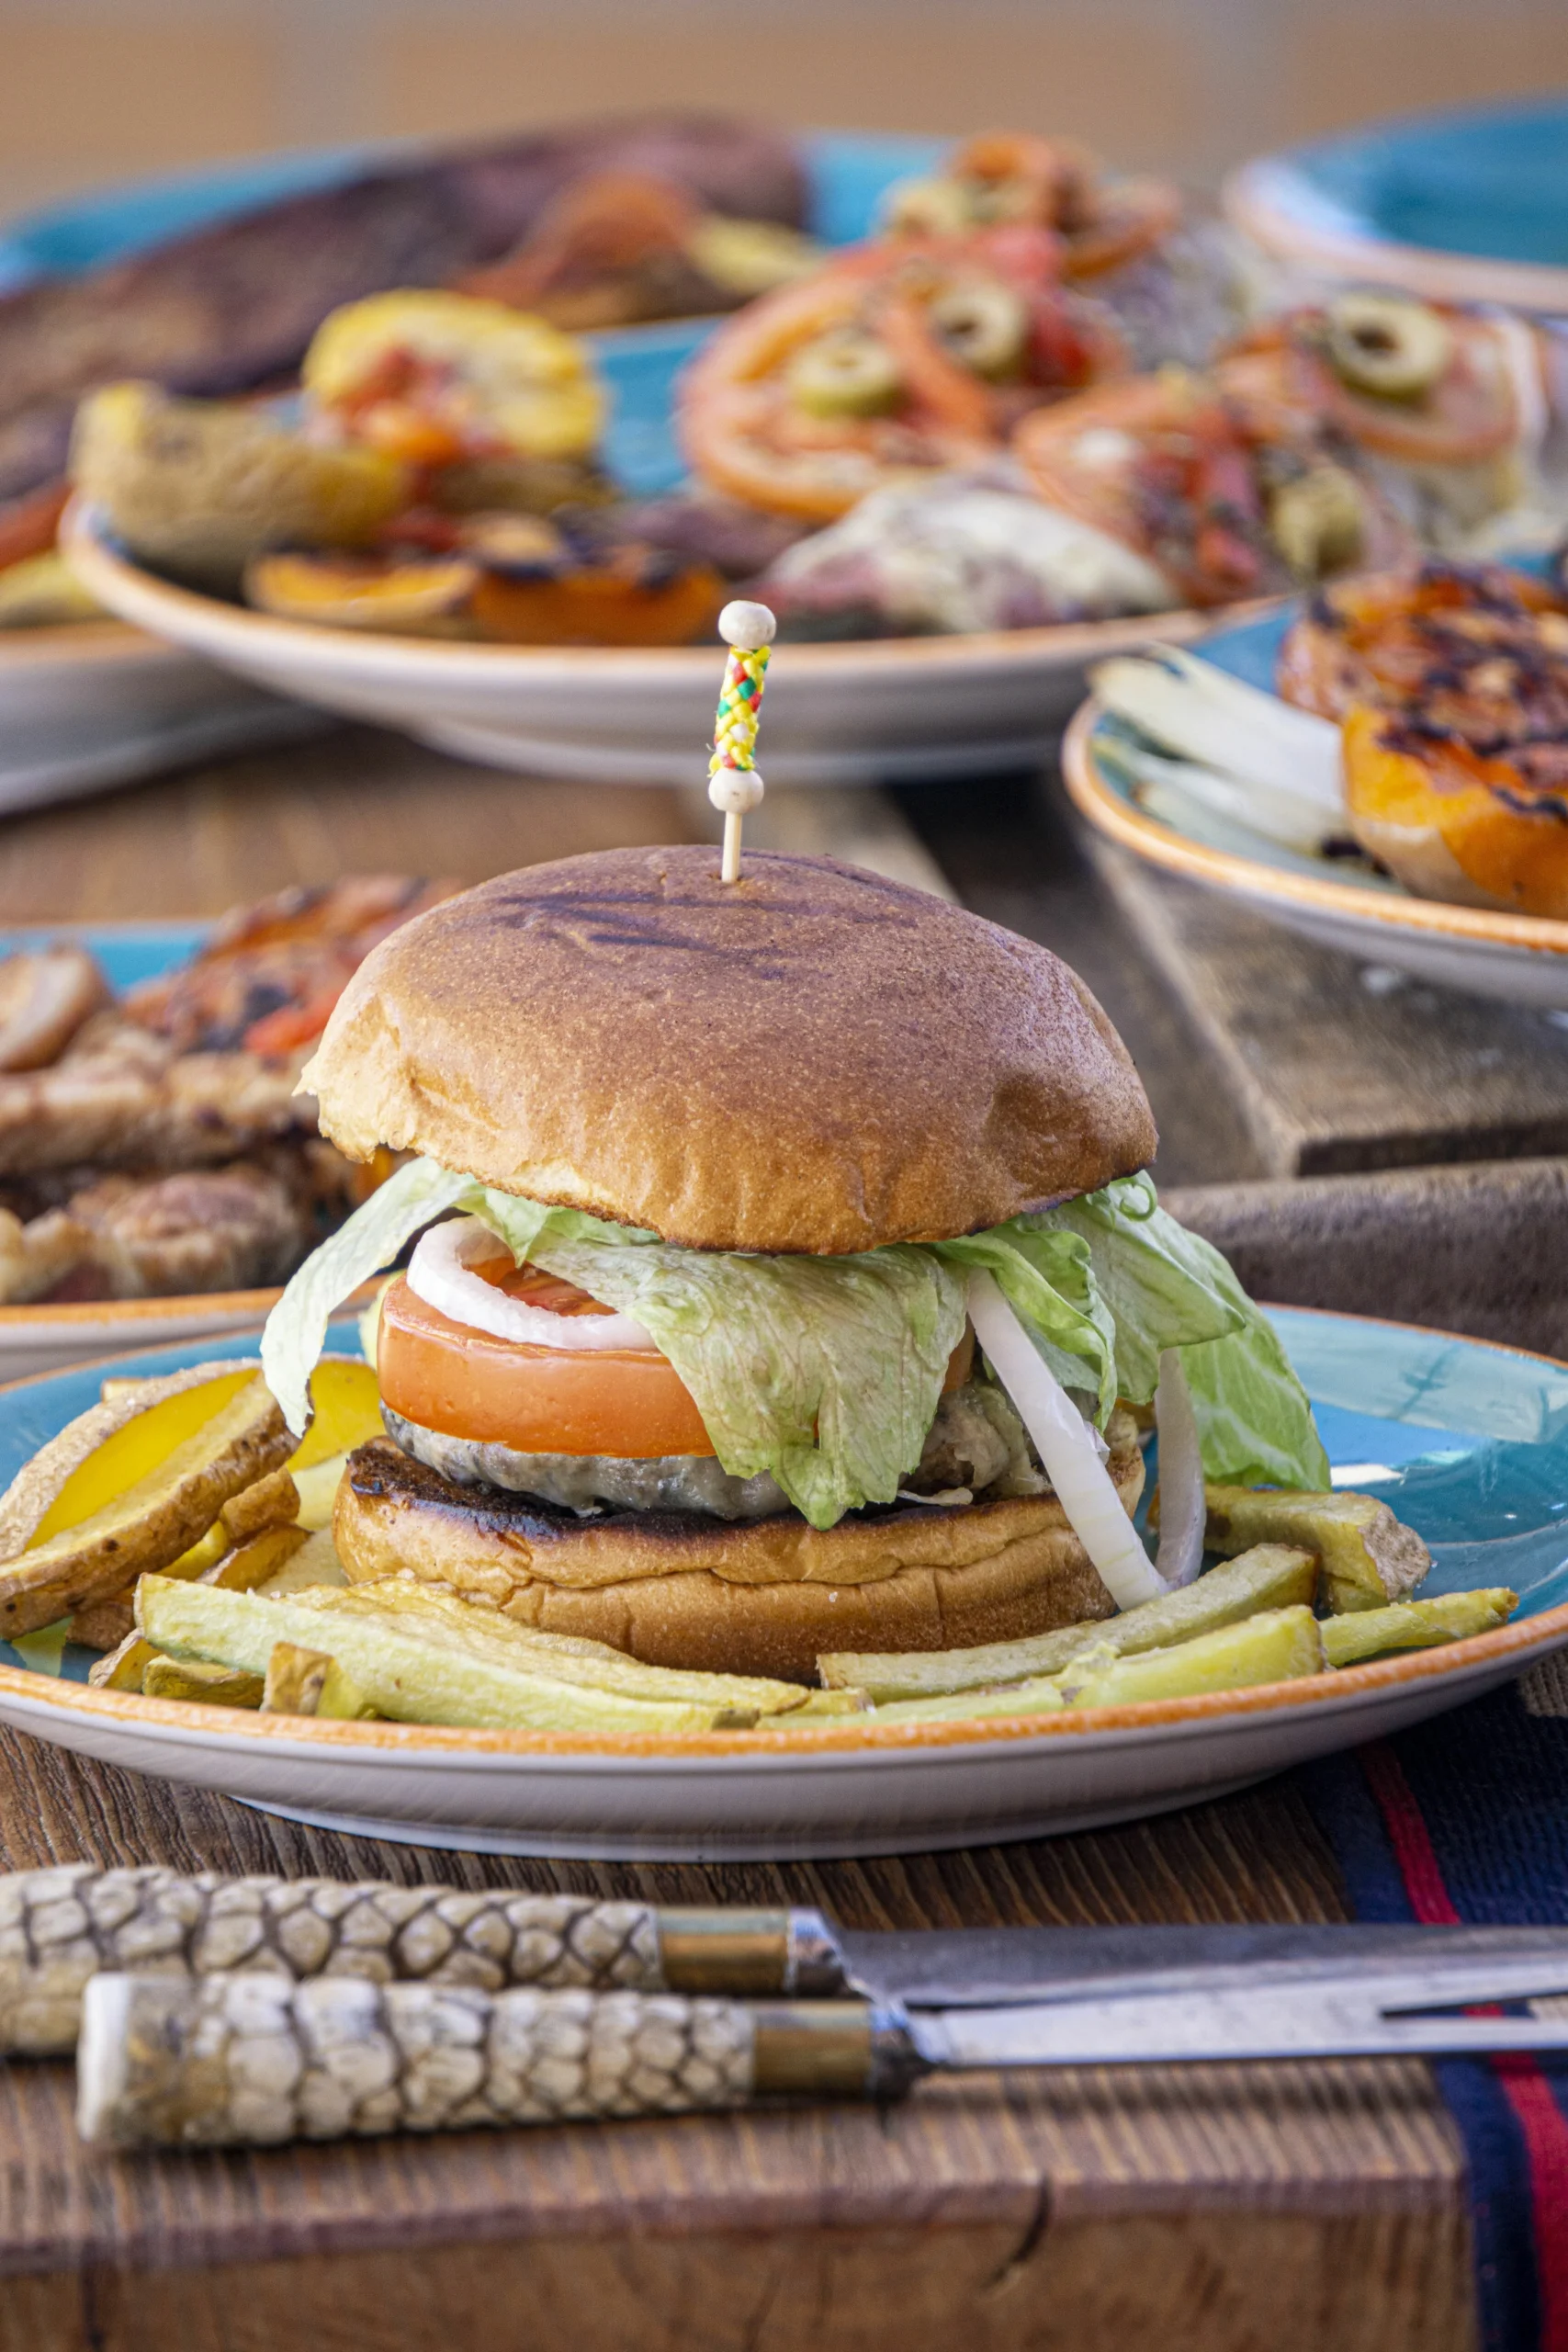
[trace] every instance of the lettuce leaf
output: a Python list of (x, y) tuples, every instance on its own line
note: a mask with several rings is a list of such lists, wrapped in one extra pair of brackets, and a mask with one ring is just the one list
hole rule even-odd
[(811, 1525), (828, 1528), (848, 1510), (890, 1500), (919, 1459), (964, 1319), (964, 1285), (972, 1268), (990, 1270), (1058, 1381), (1089, 1396), (1101, 1427), (1119, 1395), (1142, 1403), (1153, 1396), (1162, 1351), (1179, 1347), (1200, 1428), (1205, 1475), (1225, 1482), (1326, 1487), (1329, 1471), (1304, 1395), (1274, 1334), (1220, 1254), (1159, 1209), (1150, 1181), (1140, 1177), (974, 1236), (830, 1259), (689, 1251), (578, 1211), (548, 1208), (420, 1159), (400, 1168), (296, 1274), (266, 1324), (263, 1366), (292, 1429), (303, 1429), (310, 1377), (333, 1309), (424, 1226), (454, 1208), (480, 1216), (513, 1250), (642, 1323), (691, 1391), (724, 1468), (742, 1478), (768, 1470)]
[(292, 1432), (302, 1436), (310, 1413), (309, 1379), (323, 1348), (331, 1315), (361, 1283), (393, 1262), (409, 1238), (457, 1204), (475, 1188), (471, 1178), (450, 1172), (423, 1158), (400, 1167), (296, 1272), (268, 1318), (260, 1346), (264, 1374)]
[(536, 1262), (641, 1323), (690, 1389), (724, 1469), (742, 1478), (768, 1470), (809, 1524), (825, 1529), (864, 1503), (889, 1503), (919, 1458), (935, 1414), (949, 1360), (964, 1330), (964, 1280), (926, 1250), (904, 1245), (834, 1259), (697, 1252), (659, 1243), (635, 1247), (570, 1237), (551, 1217), (541, 1227), (529, 1252)]
[(1134, 1176), (1043, 1213), (1044, 1222), (1081, 1236), (1088, 1244), (1096, 1285), (1115, 1320), (1115, 1374), (1120, 1395), (1137, 1404), (1153, 1398), (1161, 1351), (1178, 1346), (1197, 1416), (1205, 1476), (1222, 1483), (1327, 1488), (1331, 1468), (1314, 1423), (1311, 1405), (1272, 1328), (1244, 1290), (1224, 1255), (1159, 1208), (1151, 1180)]

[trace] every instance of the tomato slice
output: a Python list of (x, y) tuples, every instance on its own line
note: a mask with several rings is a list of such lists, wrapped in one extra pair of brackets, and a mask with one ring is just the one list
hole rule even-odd
[[(505, 1340), (454, 1321), (423, 1301), (400, 1278), (384, 1295), (379, 1324), (378, 1361), (383, 1399), (394, 1411), (427, 1429), (468, 1441), (502, 1443), (518, 1452), (649, 1459), (668, 1455), (712, 1456), (716, 1452), (694, 1399), (670, 1362), (657, 1351), (551, 1348)], [(596, 1316), (610, 1311), (574, 1286), (528, 1266), (516, 1271), (499, 1259), (471, 1270), (529, 1304), (566, 1316)], [(944, 1386), (959, 1385), (970, 1374), (975, 1343), (967, 1331), (950, 1363)]]

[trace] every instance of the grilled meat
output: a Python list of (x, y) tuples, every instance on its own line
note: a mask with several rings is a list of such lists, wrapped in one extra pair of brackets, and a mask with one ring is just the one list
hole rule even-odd
[(35, 1069), (54, 1060), (108, 998), (107, 981), (95, 958), (82, 948), (65, 944), (0, 957), (0, 1073)]
[(345, 302), (394, 287), (440, 287), (511, 252), (558, 192), (576, 178), (611, 167), (671, 180), (714, 210), (799, 225), (807, 200), (802, 169), (787, 141), (721, 118), (602, 123), (388, 165), (343, 185), (286, 198), (78, 277), (41, 280), (0, 301), (0, 500), (13, 499), (62, 473), (75, 401), (91, 388), (123, 378), (143, 378), (171, 390), (210, 394), (247, 390), (289, 375), (325, 315)]

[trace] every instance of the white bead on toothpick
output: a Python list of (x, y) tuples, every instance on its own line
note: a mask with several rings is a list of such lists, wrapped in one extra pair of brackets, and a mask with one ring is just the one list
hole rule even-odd
[(762, 801), (764, 786), (753, 763), (760, 701), (777, 622), (766, 605), (738, 599), (722, 609), (717, 624), (719, 634), (731, 648), (718, 705), (708, 788), (710, 802), (726, 816), (720, 879), (728, 883), (739, 879), (742, 818)]

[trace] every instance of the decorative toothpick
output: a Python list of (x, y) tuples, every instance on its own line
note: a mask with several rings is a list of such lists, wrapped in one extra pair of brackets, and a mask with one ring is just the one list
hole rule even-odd
[(776, 624), (773, 611), (760, 603), (739, 600), (727, 605), (717, 619), (718, 633), (731, 649), (717, 707), (708, 794), (711, 803), (726, 816), (720, 878), (728, 883), (739, 880), (742, 816), (761, 803), (764, 781), (753, 765), (760, 703)]

